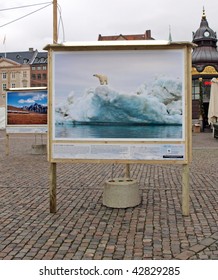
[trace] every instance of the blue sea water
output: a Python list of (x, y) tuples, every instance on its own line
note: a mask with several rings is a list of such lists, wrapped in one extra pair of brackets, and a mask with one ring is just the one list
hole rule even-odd
[(95, 139), (106, 138), (119, 138), (123, 139), (127, 138), (140, 139), (156, 138), (161, 139), (159, 138), (166, 139), (182, 139), (182, 125), (88, 125), (84, 125), (56, 124), (55, 129), (55, 138), (80, 139), (92, 139), (97, 138)]

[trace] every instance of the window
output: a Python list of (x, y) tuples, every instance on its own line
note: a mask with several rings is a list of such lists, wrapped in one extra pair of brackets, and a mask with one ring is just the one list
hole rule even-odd
[(2, 90), (5, 91), (7, 87), (7, 86), (4, 82), (2, 85)]
[(42, 69), (45, 70), (48, 68), (46, 66), (42, 66)]
[[(210, 98), (210, 79), (203, 79), (202, 82), (202, 91), (203, 101), (207, 103)], [(200, 89), (199, 80), (197, 79), (192, 81), (192, 100), (199, 100), (200, 98)]]
[(32, 79), (35, 80), (36, 78), (36, 74), (32, 74)]
[(11, 73), (11, 78), (14, 79), (16, 78), (16, 73), (14, 72)]
[(37, 77), (37, 79), (41, 80), (41, 74), (38, 74)]
[(24, 64), (26, 64), (30, 61), (28, 59), (24, 58), (23, 61)]
[(211, 79), (205, 79), (204, 78), (202, 87), (203, 97), (203, 101), (205, 102), (209, 102), (210, 98), (211, 81)]
[(25, 71), (23, 71), (23, 78), (26, 78), (27, 76), (27, 72)]
[(41, 66), (37, 66), (37, 70), (41, 70)]
[(27, 81), (23, 81), (23, 87), (27, 87)]
[(198, 80), (193, 80), (192, 83), (192, 100), (199, 100), (200, 87), (199, 86), (199, 80), (197, 79)]
[(6, 79), (7, 78), (7, 74), (8, 73), (4, 72), (2, 74), (2, 79)]
[(32, 66), (32, 70), (35, 70), (37, 68), (34, 66)]
[(47, 75), (43, 73), (42, 76), (43, 80), (46, 80), (47, 79)]
[(11, 86), (13, 88), (17, 87), (16, 86), (15, 83), (12, 83)]

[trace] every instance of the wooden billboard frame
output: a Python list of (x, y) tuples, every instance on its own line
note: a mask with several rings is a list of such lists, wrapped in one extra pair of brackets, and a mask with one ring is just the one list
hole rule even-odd
[[(183, 188), (182, 197), (182, 206), (184, 215), (189, 215), (189, 164), (192, 159), (192, 142), (191, 95), (191, 52), (194, 46), (191, 42), (179, 42), (157, 41), (153, 41), (128, 41), (122, 42), (118, 41), (96, 42), (80, 42), (61, 44), (55, 44), (47, 45), (44, 49), (48, 51), (49, 71), (48, 98), (48, 159), (51, 164), (50, 169), (50, 209), (51, 213), (56, 213), (56, 163), (61, 162), (76, 163), (80, 162), (93, 163), (123, 163), (128, 165), (132, 163), (138, 163), (145, 164), (143, 163), (156, 164), (183, 164), (183, 169), (182, 184)], [(142, 143), (155, 145), (158, 144), (183, 144), (185, 147), (185, 160), (155, 160), (151, 159), (147, 160), (138, 160), (90, 159), (71, 159), (53, 158), (52, 153), (52, 145), (55, 143), (60, 143), (64, 141), (53, 140), (52, 123), (53, 118), (52, 114), (53, 110), (53, 101), (52, 97), (53, 81), (53, 69), (54, 65), (53, 60), (53, 56), (54, 52), (62, 52), (66, 51), (70, 52), (77, 51), (84, 51), (131, 50), (174, 50), (172, 49), (183, 50), (184, 54), (184, 76), (185, 110), (184, 125), (185, 129), (184, 134), (184, 140), (174, 141), (158, 141), (158, 139), (154, 141), (140, 141), (134, 142), (133, 140), (130, 144)], [(87, 143), (102, 143), (107, 144), (111, 141), (101, 141), (85, 141)], [(77, 140), (72, 143), (78, 143), (85, 142)], [(111, 142), (120, 144), (121, 140), (117, 142), (113, 140)], [(64, 143), (71, 143), (72, 141), (69, 140)], [(126, 141), (122, 141), (123, 144)]]

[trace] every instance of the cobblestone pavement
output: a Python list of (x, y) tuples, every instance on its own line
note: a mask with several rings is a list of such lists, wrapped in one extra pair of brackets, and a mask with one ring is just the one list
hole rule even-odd
[[(29, 134), (23, 135), (17, 134), (10, 135), (10, 154), (6, 157), (5, 150), (5, 131), (0, 131), (0, 259), (25, 259), (44, 260), (55, 259), (61, 260), (68, 259), (97, 259), (118, 260), (127, 259), (138, 260), (147, 259), (218, 259), (218, 160), (218, 140), (213, 138), (211, 133), (199, 133), (193, 134), (193, 159), (190, 169), (190, 216), (182, 217), (181, 201), (182, 197), (181, 175), (181, 166), (173, 165), (131, 164), (130, 169), (132, 178), (137, 179), (142, 197), (142, 202), (138, 207), (123, 209), (113, 209), (103, 206), (102, 197), (104, 182), (112, 177), (112, 164), (75, 164), (57, 163), (57, 214), (49, 214), (49, 166), (46, 155), (33, 155), (31, 145), (40, 140)], [(121, 164), (114, 166), (114, 177), (121, 177), (125, 175), (125, 166)]]

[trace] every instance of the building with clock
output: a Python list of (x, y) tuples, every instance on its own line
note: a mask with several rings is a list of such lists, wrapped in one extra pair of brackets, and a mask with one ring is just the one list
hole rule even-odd
[(204, 8), (201, 20), (200, 25), (196, 32), (193, 32), (193, 38), (192, 42), (197, 46), (193, 49), (192, 58), (192, 116), (193, 122), (196, 121), (202, 120), (204, 129), (208, 125), (207, 120), (208, 111), (210, 96), (211, 79), (215, 77), (216, 79), (218, 76), (218, 62), (217, 39), (217, 35), (215, 31), (210, 28), (206, 16)]

